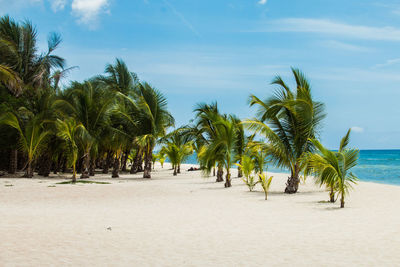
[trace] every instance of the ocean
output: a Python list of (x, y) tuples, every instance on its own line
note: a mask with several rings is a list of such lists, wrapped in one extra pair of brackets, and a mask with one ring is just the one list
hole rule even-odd
[[(353, 168), (353, 172), (361, 181), (365, 181), (388, 184), (400, 185), (400, 150), (360, 150), (360, 154), (359, 161), (357, 166)], [(288, 173), (287, 171), (277, 168), (273, 166), (268, 166), (268, 171), (275, 172), (281, 172)], [(186, 163), (197, 164), (196, 155), (191, 155), (186, 161)]]

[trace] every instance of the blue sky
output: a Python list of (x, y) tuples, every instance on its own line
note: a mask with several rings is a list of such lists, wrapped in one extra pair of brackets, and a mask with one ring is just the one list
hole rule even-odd
[(315, 97), (326, 104), (328, 116), (325, 121), (321, 139), (329, 148), (336, 148), (341, 137), (349, 127), (353, 127), (352, 145), (363, 149), (400, 148), (399, 102), (400, 96), (400, 1), (336, 0), (306, 0), (302, 1), (282, 0), (68, 0), (0, 0), (0, 15), (8, 14), (18, 20), (29, 19), (38, 27), (41, 46), (45, 48), (47, 32), (58, 31), (63, 37), (63, 45), (56, 53), (67, 59), (68, 65), (81, 67), (70, 74), (69, 79), (81, 80), (103, 72), (106, 63), (113, 62), (116, 56), (124, 59), (132, 71), (165, 93), (169, 101), (169, 106), (179, 125), (187, 123), (193, 116), (192, 110), (196, 103), (217, 101), (223, 112), (236, 114), (242, 118), (251, 118), (255, 112), (246, 105), (250, 93), (265, 99), (275, 88), (268, 83), (278, 73), (291, 83), (290, 66), (299, 67), (310, 79)]

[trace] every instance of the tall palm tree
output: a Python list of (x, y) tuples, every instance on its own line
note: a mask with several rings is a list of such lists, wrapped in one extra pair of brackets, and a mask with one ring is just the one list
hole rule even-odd
[(242, 177), (243, 173), (241, 165), (241, 161), (246, 149), (246, 140), (244, 127), (240, 119), (232, 114), (233, 121), (235, 122), (236, 126), (236, 134), (235, 149), (234, 147), (235, 153), (235, 161), (239, 163), (238, 168), (238, 177)]
[(115, 59), (115, 64), (107, 64), (105, 70), (106, 75), (101, 75), (96, 78), (105, 83), (109, 88), (125, 95), (131, 95), (135, 87), (139, 81), (137, 75), (129, 70), (125, 62), (121, 59)]
[(237, 134), (236, 122), (234, 117), (230, 116), (223, 115), (219, 116), (217, 120), (213, 122), (213, 126), (216, 134), (209, 144), (205, 148), (202, 152), (200, 156), (205, 163), (206, 171), (210, 172), (215, 160), (217, 155), (218, 163), (225, 167), (226, 172), (225, 181), (225, 187), (231, 187), (231, 175), (230, 168), (233, 166), (234, 160), (233, 160), (235, 153), (234, 149), (236, 144)]
[[(20, 98), (18, 100), (7, 101), (7, 105), (11, 103), (13, 112), (18, 116), (17, 111), (21, 108), (26, 109), (27, 102), (31, 106), (36, 99), (34, 96), (39, 91), (47, 88), (52, 71), (56, 69), (63, 69), (65, 65), (65, 60), (58, 56), (54, 55), (54, 52), (61, 43), (61, 37), (55, 33), (50, 34), (48, 40), (48, 49), (44, 53), (39, 52), (37, 41), (37, 33), (35, 28), (29, 21), (21, 22), (17, 22), (8, 16), (4, 16), (0, 18), (0, 85), (8, 90), (12, 96)], [(17, 163), (17, 150), (12, 147), (11, 157), (13, 164), (10, 164), (10, 172), (15, 174)], [(3, 102), (3, 96), (0, 101)]]
[(125, 96), (131, 105), (132, 110), (136, 110), (136, 125), (139, 130), (137, 134), (143, 149), (144, 161), (144, 169), (143, 178), (151, 178), (152, 162), (152, 154), (157, 141), (161, 137), (165, 136), (167, 128), (174, 125), (174, 119), (167, 109), (167, 101), (164, 95), (159, 91), (147, 83), (139, 83), (135, 89), (135, 94), (132, 96)]
[(252, 120), (248, 120), (247, 123), (250, 129), (265, 136), (269, 142), (263, 145), (263, 149), (272, 159), (276, 166), (281, 167), (288, 168), (291, 173), (286, 185), (285, 192), (291, 194), (297, 192), (300, 180), (300, 173), (304, 170), (304, 166), (301, 162), (301, 158), (308, 152), (313, 151), (314, 146), (310, 139), (315, 139), (318, 135), (321, 122), (325, 116), (323, 104), (314, 100), (311, 93), (311, 87), (308, 81), (304, 75), (300, 70), (292, 68), (292, 72), (296, 82), (296, 90), (291, 90), (281, 77), (277, 76), (271, 83), (279, 87), (275, 94), (264, 101), (253, 95), (250, 96), (250, 106), (258, 106), (257, 118)]
[(309, 153), (307, 157), (306, 157), (308, 173), (313, 173), (317, 179), (316, 181), (321, 185), (325, 184), (330, 190), (330, 198), (334, 197), (335, 192), (339, 193), (341, 200), (341, 208), (344, 208), (345, 202), (345, 197), (354, 184), (359, 180), (350, 170), (357, 165), (359, 154), (359, 149), (348, 149), (347, 146), (349, 142), (351, 129), (349, 129), (346, 135), (342, 138), (338, 152), (331, 151), (326, 148), (317, 140), (311, 140), (317, 149), (317, 153)]
[(89, 178), (89, 168), (91, 152), (94, 146), (98, 144), (103, 131), (110, 126), (110, 120), (109, 120), (115, 98), (113, 93), (107, 90), (98, 83), (89, 81), (83, 83), (73, 82), (70, 88), (66, 91), (63, 99), (57, 101), (57, 104), (64, 113), (65, 114), (73, 116), (77, 122), (82, 124), (88, 133), (87, 138), (81, 140), (80, 145), (83, 151), (84, 165), (81, 178)]
[(30, 91), (40, 88), (47, 83), (52, 69), (57, 68), (64, 68), (66, 61), (62, 58), (53, 54), (62, 41), (60, 35), (55, 33), (51, 33), (48, 38), (48, 48), (46, 52), (39, 54), (37, 43), (37, 32), (34, 26), (28, 21), (21, 23), (16, 22), (8, 16), (4, 16), (0, 18), (0, 64), (7, 66), (17, 75), (19, 83), (15, 84), (11, 83), (12, 86), (8, 88), (17, 96), (20, 96), (23, 92), (27, 93)]
[(188, 133), (191, 134), (195, 141), (195, 146), (197, 151), (198, 160), (202, 169), (208, 174), (210, 173), (211, 169), (217, 168), (217, 177), (216, 182), (223, 182), (224, 155), (222, 150), (217, 151), (213, 154), (207, 154), (207, 148), (217, 137), (217, 130), (215, 124), (220, 118), (222, 116), (219, 111), (217, 103), (207, 104), (201, 103), (195, 108), (196, 118), (194, 124), (194, 126), (190, 127)]

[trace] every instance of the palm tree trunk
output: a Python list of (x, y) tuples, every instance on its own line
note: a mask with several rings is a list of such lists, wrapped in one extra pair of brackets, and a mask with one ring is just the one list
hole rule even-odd
[(218, 168), (217, 173), (217, 177), (216, 182), (222, 182), (224, 181), (223, 176), (223, 168), (219, 167)]
[(132, 174), (136, 174), (139, 170), (139, 164), (141, 164), (142, 153), (141, 149), (139, 149), (135, 156), (134, 160), (131, 167), (130, 173)]
[(84, 157), (83, 161), (82, 172), (80, 177), (81, 179), (88, 178), (89, 178), (89, 172), (90, 156), (88, 151), (87, 151), (85, 156)]
[(14, 149), (12, 151), (11, 149), (10, 155), (9, 168), (8, 173), (11, 174), (15, 174), (17, 170), (18, 156), (18, 150)]
[(72, 183), (76, 183), (76, 163), (74, 163), (73, 166), (73, 172), (72, 179)]
[(104, 174), (108, 174), (109, 168), (110, 167), (112, 158), (111, 153), (112, 152), (108, 151), (106, 157), (106, 158), (103, 162), (103, 169), (102, 173)]
[(48, 152), (45, 152), (40, 159), (39, 163), (40, 163), (39, 169), (40, 173), (40, 175), (45, 176), (43, 177), (48, 177), (51, 171), (51, 162), (52, 164), (51, 158)]
[(227, 171), (225, 183), (225, 188), (231, 187), (232, 185), (231, 186), (231, 181), (230, 176), (231, 176), (228, 168)]
[(181, 168), (180, 164), (178, 164), (177, 173), (180, 174), (181, 173), (180, 169), (181, 170), (180, 166)]
[(335, 201), (335, 195), (334, 190), (332, 187), (330, 190), (330, 202), (334, 203)]
[(173, 175), (176, 176), (177, 174), (177, 167), (175, 165)]
[(25, 173), (23, 177), (26, 178), (32, 178), (33, 176), (33, 171), (32, 167), (31, 160), (29, 160), (27, 165)]
[(112, 174), (112, 178), (118, 178), (119, 176), (120, 160), (118, 156), (119, 155), (116, 155), (114, 161), (113, 169)]
[(345, 205), (344, 196), (342, 192), (341, 197), (341, 207), (339, 208), (344, 208)]
[(216, 170), (214, 166), (213, 171), (213, 176), (216, 176)]
[(299, 169), (297, 163), (295, 166), (295, 170), (288, 179), (286, 184), (285, 193), (289, 194), (293, 194), (297, 192), (300, 180), (299, 177)]
[(95, 163), (95, 159), (92, 158), (90, 161), (89, 166), (89, 176), (94, 176), (95, 174), (95, 166), (96, 168)]
[(127, 171), (127, 162), (129, 154), (129, 150), (128, 149), (124, 151), (122, 165), (122, 171), (125, 172)]
[(143, 178), (151, 178), (151, 174), (152, 156), (152, 149), (149, 147), (150, 148), (146, 149), (145, 154), (144, 165), (144, 169)]
[[(243, 177), (243, 174), (242, 169), (239, 165), (238, 168), (238, 176), (239, 178)], [(241, 162), (240, 163), (241, 165)]]

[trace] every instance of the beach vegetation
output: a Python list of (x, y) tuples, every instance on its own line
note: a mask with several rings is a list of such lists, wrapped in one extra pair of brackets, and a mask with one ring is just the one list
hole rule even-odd
[(259, 147), (270, 157), (271, 161), (275, 166), (288, 169), (291, 172), (286, 184), (285, 193), (297, 193), (300, 180), (300, 173), (305, 169), (301, 159), (305, 154), (314, 150), (314, 145), (310, 140), (318, 137), (320, 127), (321, 123), (325, 116), (324, 105), (320, 102), (315, 101), (312, 95), (310, 83), (301, 71), (293, 68), (292, 73), (296, 83), (296, 89), (292, 90), (284, 81), (280, 75), (273, 79), (272, 84), (278, 87), (274, 94), (263, 101), (255, 95), (251, 95), (249, 100), (250, 106), (258, 106), (256, 117), (245, 122), (249, 129), (266, 138), (266, 142), (260, 142)]
[(352, 187), (359, 180), (351, 171), (357, 164), (360, 150), (347, 148), (350, 138), (351, 129), (349, 129), (345, 136), (342, 138), (338, 151), (332, 151), (326, 148), (317, 140), (311, 140), (316, 148), (316, 153), (309, 153), (305, 159), (307, 163), (306, 172), (315, 176), (317, 184), (326, 186), (329, 190), (330, 198), (331, 202), (334, 202), (335, 194), (340, 198), (340, 207), (344, 209), (345, 199)]

